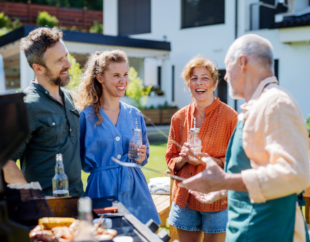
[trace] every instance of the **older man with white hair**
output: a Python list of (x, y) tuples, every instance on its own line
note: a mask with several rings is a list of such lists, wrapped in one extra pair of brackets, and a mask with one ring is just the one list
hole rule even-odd
[(297, 102), (287, 91), (277, 85), (277, 80), (273, 73), (273, 60), (272, 45), (268, 40), (256, 35), (246, 35), (239, 38), (231, 45), (225, 58), (226, 72), (225, 80), (229, 83), (229, 93), (234, 99), (244, 98), (247, 102), (240, 107), (244, 110), (238, 117), (238, 123), (227, 150), (225, 167), (224, 172), (211, 158), (205, 157), (201, 158), (206, 162), (207, 166), (205, 171), (183, 182), (181, 186), (191, 190), (199, 201), (211, 203), (225, 196), (228, 189), (228, 221), (226, 233), (226, 241), (254, 241), (279, 241), (284, 242), (309, 241), (309, 236), (306, 230), (305, 224), (298, 201), (298, 194), (309, 185), (308, 142), (308, 134), (305, 127), (302, 114)]

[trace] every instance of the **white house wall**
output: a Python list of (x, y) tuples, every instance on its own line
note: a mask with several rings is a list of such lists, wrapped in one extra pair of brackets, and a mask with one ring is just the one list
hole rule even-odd
[[(234, 39), (234, 1), (226, 1), (225, 10), (225, 24), (212, 25), (208, 26), (192, 28), (181, 29), (181, 0), (151, 0), (151, 27), (152, 33), (147, 34), (133, 35), (132, 37), (137, 38), (163, 41), (165, 38), (172, 43), (172, 49), (170, 55), (170, 63), (175, 66), (175, 104), (181, 107), (188, 105), (191, 101), (190, 94), (188, 91), (184, 92), (184, 81), (180, 76), (185, 64), (193, 57), (199, 54), (202, 54), (207, 56), (215, 61), (220, 69), (225, 69), (224, 62), (224, 58), (229, 45)], [(171, 92), (171, 76), (167, 76), (169, 83), (168, 85), (170, 89), (168, 92), (164, 90), (166, 93)], [(233, 105), (233, 101), (229, 100), (229, 104)], [(111, 22), (103, 24), (109, 24)]]

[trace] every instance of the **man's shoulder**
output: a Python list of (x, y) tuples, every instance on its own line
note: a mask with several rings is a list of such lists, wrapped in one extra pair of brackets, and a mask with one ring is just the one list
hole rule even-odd
[(297, 101), (295, 99), (288, 90), (275, 84), (274, 84), (265, 88), (260, 98), (259, 99), (259, 103), (263, 105), (270, 107), (276, 106), (280, 104), (285, 104), (289, 106), (294, 106), (298, 105)]
[(41, 98), (41, 94), (32, 86), (28, 86), (24, 91), (24, 93), (27, 95), (24, 98), (24, 100), (25, 104), (29, 107), (33, 107), (40, 106), (42, 97)]

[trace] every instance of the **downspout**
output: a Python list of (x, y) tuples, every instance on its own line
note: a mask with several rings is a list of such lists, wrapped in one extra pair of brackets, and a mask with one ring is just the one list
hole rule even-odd
[[(235, 39), (239, 38), (238, 37), (238, 0), (235, 0)], [(238, 103), (236, 98), (234, 101), (234, 108), (237, 112), (237, 107)]]

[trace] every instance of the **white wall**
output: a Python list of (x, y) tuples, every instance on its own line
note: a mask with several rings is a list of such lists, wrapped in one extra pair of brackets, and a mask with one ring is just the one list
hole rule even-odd
[[(240, 35), (252, 33), (256, 34), (268, 39), (272, 44), (274, 48), (274, 59), (279, 59), (279, 84), (290, 92), (298, 102), (305, 118), (310, 112), (310, 45), (309, 41), (302, 41), (286, 43), (281, 42), (281, 32), (285, 31), (285, 36), (292, 36), (292, 41), (297, 38), (296, 33), (297, 28), (288, 28), (284, 29), (265, 29), (250, 31), (247, 28), (240, 32)], [(247, 0), (242, 0), (246, 12), (249, 8)], [(307, 27), (306, 31), (310, 31)]]
[[(151, 0), (151, 7), (152, 12), (151, 17), (151, 27), (152, 33), (146, 34), (134, 35), (131, 37), (138, 38), (164, 41), (164, 35), (170, 43), (171, 41), (172, 49), (170, 55), (170, 71), (173, 64), (175, 67), (175, 103), (180, 107), (188, 105), (191, 101), (190, 94), (188, 91), (184, 92), (184, 81), (180, 76), (183, 69), (187, 62), (193, 57), (198, 54), (203, 54), (213, 59), (218, 65), (219, 69), (225, 69), (224, 62), (224, 58), (227, 50), (230, 44), (234, 39), (234, 1), (228, 0), (225, 7), (225, 24), (213, 25), (193, 28), (181, 29), (181, 0)], [(171, 77), (168, 75), (168, 80), (164, 83), (169, 82), (166, 87), (170, 90), (163, 90), (167, 93), (171, 94)], [(171, 99), (167, 101), (171, 102)]]
[(103, 16), (104, 32), (105, 35), (111, 35), (115, 36), (118, 35), (118, 4), (118, 0), (103, 0), (103, 6), (104, 12)]
[[(184, 92), (184, 82), (180, 77), (182, 70), (187, 62), (194, 56), (198, 54), (204, 54), (216, 61), (219, 69), (225, 69), (224, 60), (227, 50), (234, 40), (235, 36), (235, 1), (231, 0), (226, 0), (225, 9), (225, 24), (184, 29), (181, 29), (181, 11), (180, 0), (152, 0), (151, 28), (152, 33), (147, 34), (133, 35), (132, 37), (137, 38), (159, 40), (163, 41), (166, 35), (167, 41), (171, 42), (172, 48), (169, 61), (171, 65), (175, 65), (175, 95), (176, 103), (180, 108), (191, 103), (190, 92)], [(288, 90), (300, 104), (303, 114), (306, 117), (310, 112), (310, 43), (306, 41), (287, 43), (281, 43), (278, 29), (267, 29), (250, 31), (250, 4), (259, 0), (239, 0), (238, 32), (238, 36), (250, 33), (255, 33), (270, 40), (274, 48), (274, 58), (279, 60), (279, 75), (280, 85)], [(234, 100), (228, 97), (228, 104), (234, 108)], [(167, 86), (171, 86), (171, 81), (168, 75)], [(238, 100), (238, 106), (244, 102), (244, 100)], [(290, 30), (292, 35), (295, 28), (291, 28)], [(146, 69), (144, 73), (149, 73)]]

